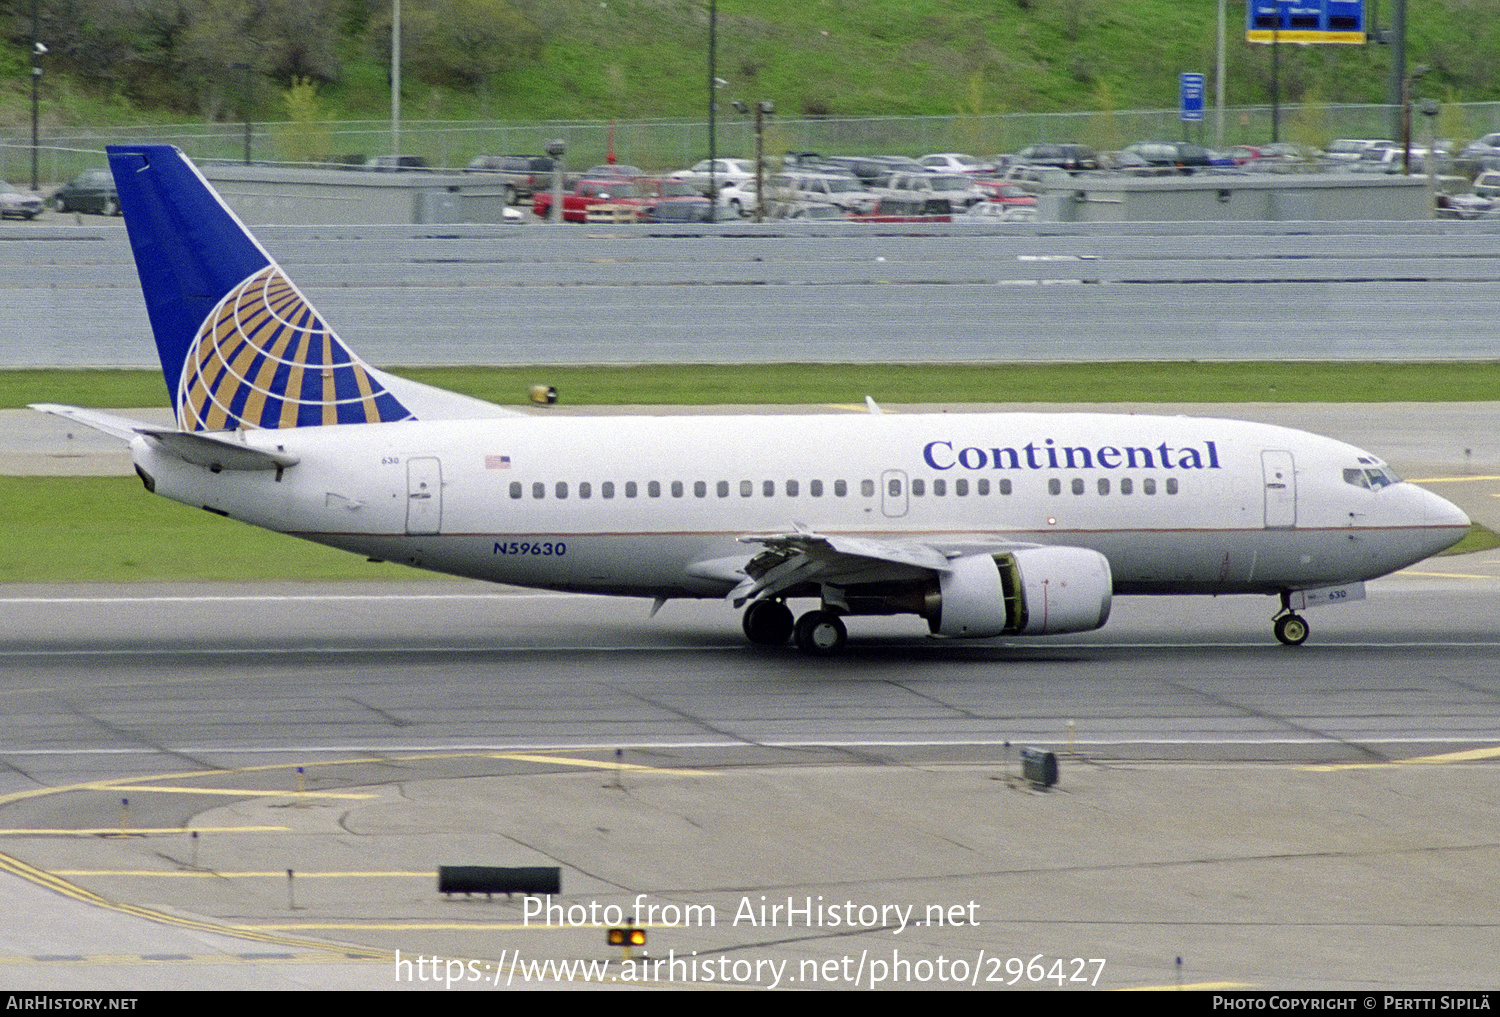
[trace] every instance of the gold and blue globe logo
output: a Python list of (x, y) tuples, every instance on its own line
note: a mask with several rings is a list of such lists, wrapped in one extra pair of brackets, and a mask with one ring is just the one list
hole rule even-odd
[(413, 415), (372, 376), (367, 366), (349, 350), (277, 265), (271, 264), (233, 288), (205, 319), (188, 351), (178, 389), (176, 412), (179, 428), (194, 431), (300, 427), (407, 420)]

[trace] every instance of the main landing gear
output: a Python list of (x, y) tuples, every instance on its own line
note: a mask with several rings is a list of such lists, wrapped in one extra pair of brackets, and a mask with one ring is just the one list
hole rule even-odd
[(847, 629), (839, 616), (833, 612), (822, 610), (808, 611), (794, 622), (792, 613), (782, 601), (762, 600), (751, 603), (744, 612), (742, 623), (745, 635), (752, 644), (763, 646), (783, 646), (791, 637), (803, 652), (818, 656), (835, 655), (844, 648), (847, 640)]
[(1306, 642), (1310, 632), (1307, 622), (1293, 611), (1290, 605), (1291, 591), (1283, 590), (1281, 594), (1281, 611), (1273, 618), (1273, 631), (1276, 637), (1282, 644), (1290, 646), (1299, 646)]

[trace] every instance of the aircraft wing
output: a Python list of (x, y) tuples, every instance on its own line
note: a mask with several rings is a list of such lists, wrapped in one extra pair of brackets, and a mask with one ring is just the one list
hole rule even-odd
[(936, 547), (926, 543), (885, 541), (838, 535), (825, 535), (801, 529), (791, 533), (739, 537), (743, 543), (761, 544), (765, 548), (744, 565), (745, 578), (727, 595), (737, 607), (750, 600), (772, 597), (799, 584), (810, 582), (842, 585), (910, 579), (948, 571), (953, 558), (983, 550), (1014, 549), (1025, 545), (997, 541), (975, 548), (972, 541), (963, 541), (963, 550)]

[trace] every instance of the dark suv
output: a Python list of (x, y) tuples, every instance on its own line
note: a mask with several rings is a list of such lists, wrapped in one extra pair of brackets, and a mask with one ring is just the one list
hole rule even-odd
[(1089, 147), (1077, 144), (1039, 143), (1022, 148), (1017, 154), (1017, 160), (1027, 165), (1054, 167), (1072, 172), (1099, 169), (1100, 165), (1096, 152)]
[(519, 199), (530, 198), (538, 191), (550, 188), (554, 165), (553, 159), (547, 156), (535, 155), (482, 155), (474, 158), (468, 164), (464, 172), (473, 173), (498, 174), (505, 179), (505, 199), (507, 204), (516, 204)]
[(56, 191), (48, 200), (58, 212), (88, 213), (114, 216), (121, 214), (118, 196), (112, 173), (107, 169), (90, 169), (79, 174)]

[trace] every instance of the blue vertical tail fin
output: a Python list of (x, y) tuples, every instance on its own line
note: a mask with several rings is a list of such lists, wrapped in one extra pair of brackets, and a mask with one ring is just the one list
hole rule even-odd
[(415, 416), (390, 388), (395, 379), (366, 365), (345, 345), (183, 153), (172, 146), (110, 146), (108, 153), (161, 362), (179, 428), (192, 431), (298, 427), (408, 420)]

